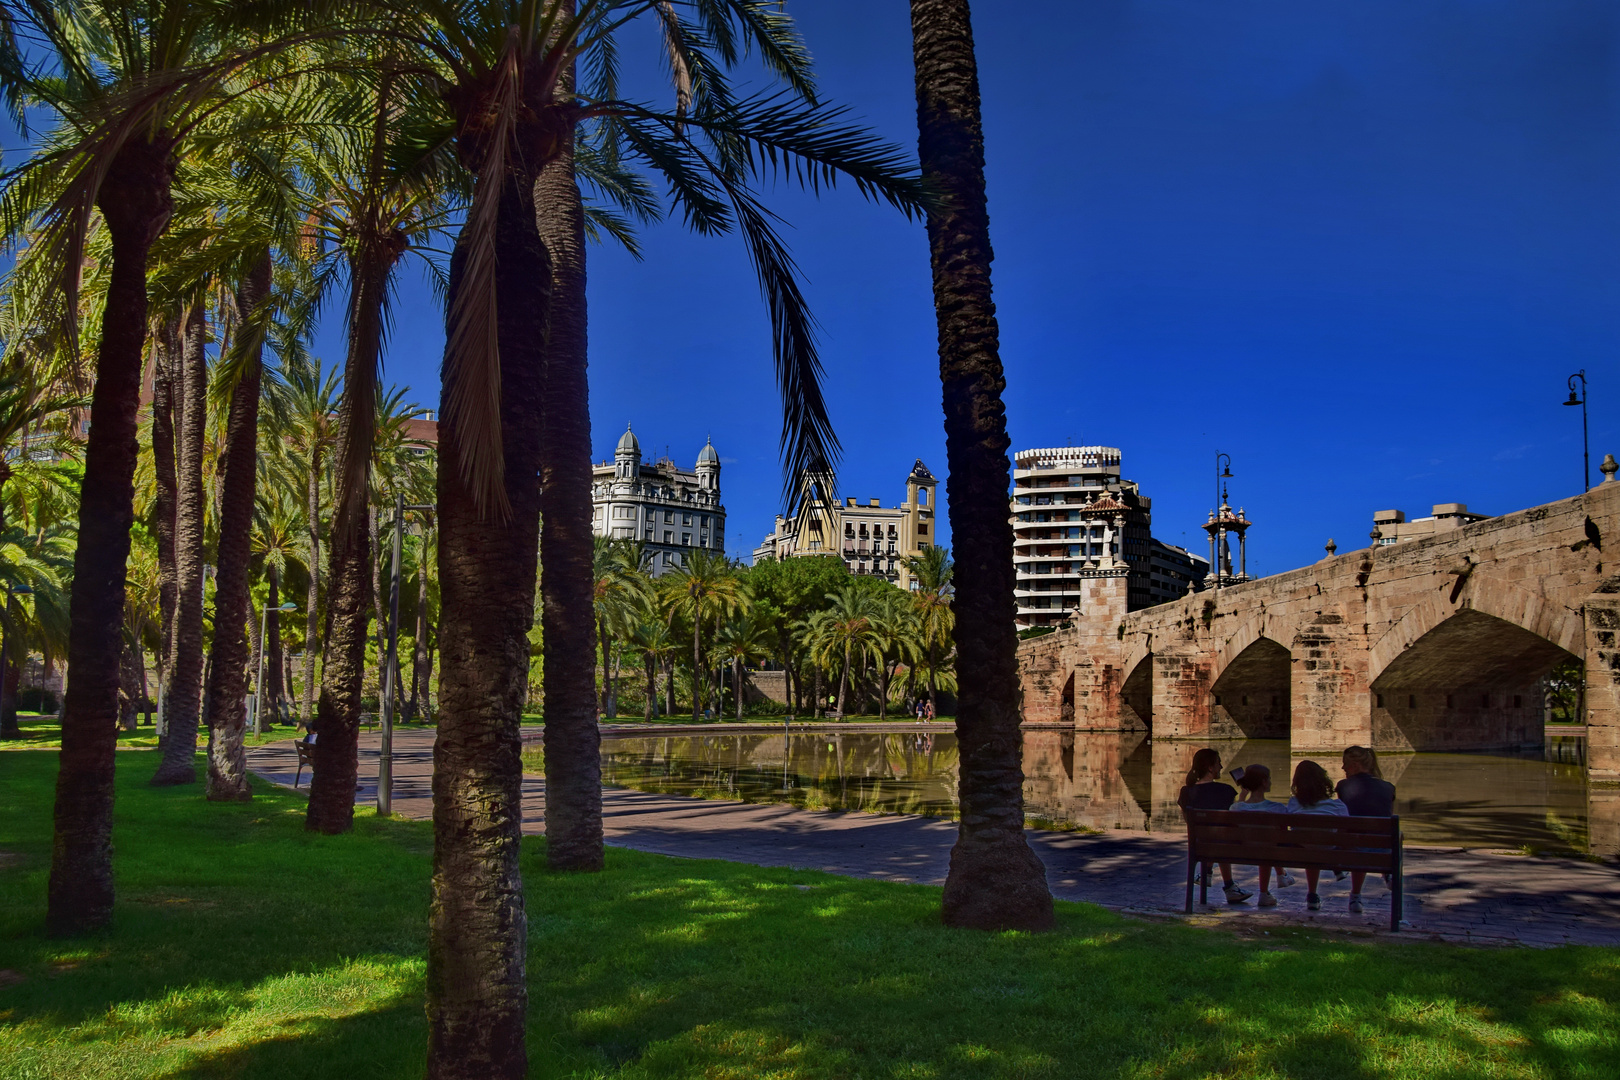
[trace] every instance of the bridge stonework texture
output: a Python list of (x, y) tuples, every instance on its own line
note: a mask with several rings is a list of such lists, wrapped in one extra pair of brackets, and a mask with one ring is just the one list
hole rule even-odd
[(1485, 520), (1425, 538), (1336, 555), (1301, 569), (1127, 613), (1124, 577), (1089, 580), (1070, 627), (1022, 643), (1019, 651), (1025, 723), (1070, 723), (1082, 730), (1149, 731), (1158, 739), (1290, 738), (1293, 754), (1330, 754), (1357, 742), (1383, 751), (1489, 749), (1542, 744), (1544, 677), (1569, 658), (1585, 660), (1589, 774), (1594, 781), (1620, 784), (1620, 483), (1609, 481), (1585, 495)]

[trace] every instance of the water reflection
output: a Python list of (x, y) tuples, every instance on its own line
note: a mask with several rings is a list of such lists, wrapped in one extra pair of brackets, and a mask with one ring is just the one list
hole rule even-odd
[[(958, 758), (954, 735), (902, 731), (883, 734), (707, 735), (605, 738), (602, 756), (604, 782), (660, 793), (788, 803), (803, 808), (949, 815), (955, 811)], [(1410, 842), (1475, 847), (1594, 851), (1611, 855), (1620, 845), (1620, 793), (1595, 790), (1590, 808), (1583, 770), (1584, 739), (1550, 738), (1543, 757), (1433, 753), (1383, 756), (1384, 775), (1398, 786), (1397, 808)], [(1045, 825), (1180, 832), (1183, 826), (1175, 800), (1199, 743), (1152, 742), (1140, 733), (1025, 732), (1026, 810), (1032, 820)], [(1260, 763), (1272, 769), (1277, 797), (1286, 798), (1287, 779), (1297, 759), (1286, 740), (1234, 740), (1216, 744), (1227, 767)], [(1322, 761), (1336, 779), (1337, 761)]]

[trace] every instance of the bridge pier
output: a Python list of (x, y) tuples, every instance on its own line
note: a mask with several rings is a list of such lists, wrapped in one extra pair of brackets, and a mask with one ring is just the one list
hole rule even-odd
[(1585, 603), (1586, 643), (1585, 690), (1588, 776), (1593, 786), (1620, 787), (1620, 574), (1606, 579)]
[(1368, 673), (1368, 651), (1365, 632), (1341, 613), (1316, 611), (1292, 640), (1290, 748), (1296, 753), (1321, 755), (1342, 750), (1346, 745), (1374, 745)]

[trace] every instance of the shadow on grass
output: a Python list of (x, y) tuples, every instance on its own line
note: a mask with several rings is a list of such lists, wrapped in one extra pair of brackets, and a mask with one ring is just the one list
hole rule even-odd
[[(938, 926), (938, 889), (851, 880), (813, 872), (678, 859), (613, 849), (601, 875), (556, 875), (543, 869), (544, 839), (524, 840), (529, 939), (531, 1075), (551, 1077), (1346, 1077), (1605, 1077), (1615, 1075), (1619, 955), (1614, 949), (1484, 950), (1432, 945), (1349, 942), (1283, 929), (1254, 939), (1182, 926), (1139, 923), (1090, 906), (1059, 904), (1059, 930), (1045, 935), (959, 933)], [(40, 931), (55, 754), (0, 759), (0, 847), (21, 857), (0, 868), (0, 968), (15, 977), (0, 979), (0, 1074), (9, 1077), (392, 1077), (420, 1075), (427, 1035), (422, 1005), (430, 827), (362, 816), (350, 837), (306, 836), (298, 797), (266, 791), (246, 806), (203, 804), (198, 789), (155, 791), (144, 786), (153, 761), (120, 754), (117, 925), (102, 939), (71, 943), (48, 941)]]

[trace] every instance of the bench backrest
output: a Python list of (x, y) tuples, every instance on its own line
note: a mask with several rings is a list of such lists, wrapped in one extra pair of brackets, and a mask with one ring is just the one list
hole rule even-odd
[(1190, 859), (1201, 861), (1227, 861), (1245, 864), (1266, 864), (1296, 868), (1314, 867), (1387, 873), (1396, 870), (1400, 856), (1401, 837), (1399, 817), (1334, 817), (1325, 815), (1230, 811), (1186, 810)]
[(304, 741), (300, 740), (295, 743), (299, 761), (303, 764), (309, 765), (313, 764), (311, 753), (312, 747)]

